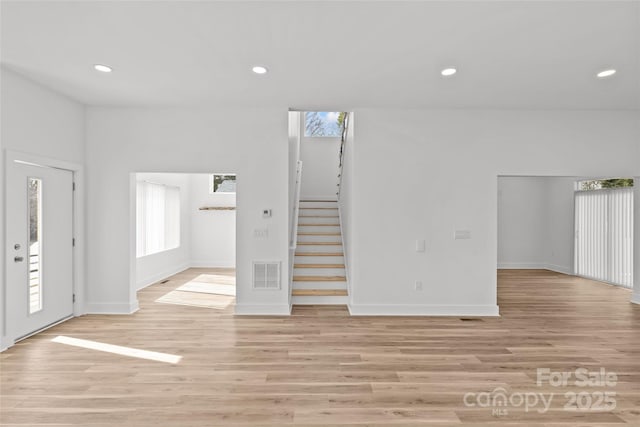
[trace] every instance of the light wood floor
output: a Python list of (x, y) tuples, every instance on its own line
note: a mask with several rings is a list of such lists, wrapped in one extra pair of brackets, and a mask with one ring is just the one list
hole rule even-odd
[[(193, 269), (174, 277), (170, 282), (140, 291), (141, 311), (131, 316), (87, 316), (72, 320), (26, 340), (1, 354), (1, 424), (6, 425), (155, 426), (306, 425), (389, 425), (582, 426), (640, 425), (640, 306), (629, 304), (629, 290), (544, 271), (499, 271), (499, 301), (502, 317), (480, 319), (399, 317), (350, 317), (343, 307), (296, 307), (292, 317), (234, 317), (231, 301), (208, 301), (200, 307), (154, 301), (206, 270)], [(536, 368), (549, 368), (555, 371), (572, 371), (579, 367), (612, 371), (618, 375), (617, 386), (604, 389), (616, 392), (617, 409), (610, 411), (564, 411), (565, 392), (604, 391), (598, 388), (536, 386)], [(519, 392), (556, 393), (550, 412), (542, 413), (509, 407), (507, 416), (493, 416), (490, 408), (464, 407), (464, 393), (489, 392), (501, 386), (511, 395)], [(180, 356), (180, 363), (174, 364), (119, 355), (52, 342), (59, 335)], [(189, 299), (176, 298), (168, 300), (188, 305)]]

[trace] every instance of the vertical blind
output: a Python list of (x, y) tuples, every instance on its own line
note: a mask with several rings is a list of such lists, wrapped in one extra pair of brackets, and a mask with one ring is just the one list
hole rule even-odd
[(180, 191), (179, 187), (174, 187), (142, 181), (137, 181), (136, 227), (137, 255), (139, 257), (179, 247), (180, 243)]
[(576, 240), (575, 267), (578, 275), (619, 285), (629, 288), (633, 288), (633, 188), (619, 188), (613, 189), (586, 191), (578, 191), (575, 195), (575, 208)]

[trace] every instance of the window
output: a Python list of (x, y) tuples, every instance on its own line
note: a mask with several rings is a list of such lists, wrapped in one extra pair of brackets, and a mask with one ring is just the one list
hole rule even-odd
[(575, 264), (576, 274), (582, 276), (630, 288), (633, 286), (633, 228), (634, 206), (633, 180), (619, 179), (615, 180), (586, 181), (578, 183), (578, 188), (586, 188), (575, 193)]
[(634, 180), (631, 178), (614, 178), (612, 179), (586, 180), (577, 182), (577, 190), (582, 191), (598, 190), (602, 189), (619, 188), (634, 187)]
[(210, 193), (236, 193), (236, 174), (210, 174)]
[(28, 249), (29, 269), (29, 314), (33, 314), (42, 310), (42, 255), (42, 180), (38, 178), (30, 178), (28, 179), (29, 221), (29, 245)]
[(346, 113), (342, 112), (305, 112), (305, 130), (304, 137), (341, 137), (342, 135)]
[(137, 257), (140, 257), (180, 247), (180, 188), (142, 181), (138, 181), (137, 186), (136, 232), (137, 244)]

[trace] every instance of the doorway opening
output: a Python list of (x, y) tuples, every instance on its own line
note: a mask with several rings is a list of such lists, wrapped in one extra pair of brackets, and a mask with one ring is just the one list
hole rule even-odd
[(551, 176), (499, 176), (498, 181), (498, 268), (505, 275), (507, 270), (545, 270), (572, 276), (576, 276), (626, 288), (633, 288), (633, 221), (634, 215), (633, 178), (594, 178)]
[(236, 256), (236, 174), (227, 172), (214, 172), (205, 174), (185, 173), (135, 173), (135, 218), (133, 226), (135, 233), (135, 289), (142, 296), (139, 301), (214, 309), (234, 309), (236, 290), (235, 274)]

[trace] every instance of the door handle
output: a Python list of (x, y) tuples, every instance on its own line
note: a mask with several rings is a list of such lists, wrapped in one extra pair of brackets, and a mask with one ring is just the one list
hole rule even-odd
[(17, 256), (15, 257), (14, 258), (14, 262), (23, 262), (24, 260), (25, 259), (21, 256)]

